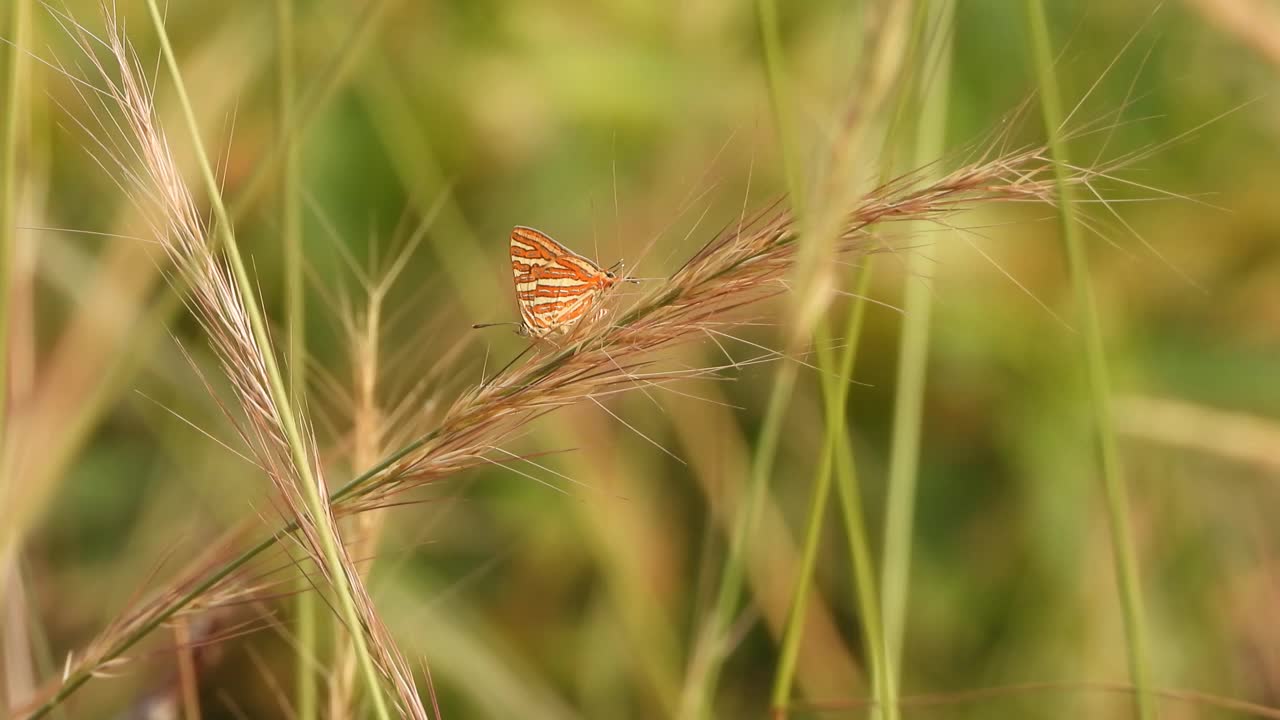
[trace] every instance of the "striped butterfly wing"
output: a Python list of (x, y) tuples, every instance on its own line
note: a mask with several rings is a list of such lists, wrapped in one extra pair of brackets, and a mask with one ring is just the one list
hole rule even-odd
[(612, 274), (599, 268), (594, 262), (570, 250), (541, 232), (528, 227), (516, 226), (510, 236), (510, 252), (517, 299), (525, 334), (540, 338), (552, 333), (566, 331), (595, 307), (604, 291), (618, 282)]

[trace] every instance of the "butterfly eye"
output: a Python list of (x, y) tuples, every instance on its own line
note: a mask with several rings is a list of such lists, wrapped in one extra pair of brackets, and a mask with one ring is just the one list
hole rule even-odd
[(616, 275), (612, 272), (610, 271), (606, 271), (606, 277), (610, 279), (616, 279)]

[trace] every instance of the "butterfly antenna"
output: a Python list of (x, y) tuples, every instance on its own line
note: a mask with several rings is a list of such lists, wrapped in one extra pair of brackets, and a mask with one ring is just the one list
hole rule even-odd
[(591, 206), (594, 257), (597, 267), (600, 263), (599, 243), (598, 234), (598, 227), (596, 213), (595, 200), (593, 195), (590, 202)]
[(620, 260), (609, 269), (611, 273), (616, 271), (620, 278), (620, 282), (634, 283), (638, 284), (640, 282), (646, 280), (655, 280), (661, 278), (643, 278), (627, 277), (624, 261)]
[(472, 329), (479, 329), (498, 326), (511, 325), (519, 327), (522, 323), (510, 321), (504, 322), (480, 323), (472, 324)]
[(618, 194), (617, 165), (617, 133), (615, 128), (612, 139), (611, 152), (611, 169), (613, 192), (613, 196), (615, 215), (615, 250), (621, 246), (621, 232), (620, 209)]

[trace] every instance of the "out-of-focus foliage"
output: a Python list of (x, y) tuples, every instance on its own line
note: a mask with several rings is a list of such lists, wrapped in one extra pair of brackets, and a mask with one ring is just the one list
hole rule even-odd
[[(441, 403), (511, 359), (525, 343), (499, 329), (481, 336), (471, 323), (517, 319), (505, 252), (512, 225), (533, 225), (608, 266), (621, 257), (637, 277), (665, 276), (746, 208), (771, 202), (786, 186), (751, 1), (588, 2), (306, 0), (295, 6), (312, 388), (308, 406), (337, 478), (349, 476), (351, 406), (333, 387), (352, 387), (343, 303), (363, 303), (356, 266), (383, 268), (422, 216), (442, 200), (437, 218), (388, 300), (381, 393), (387, 403), (467, 342), (442, 375)], [(1138, 156), (1084, 211), (1111, 366), (1157, 683), (1280, 706), (1280, 641), (1273, 621), (1280, 543), (1272, 519), (1280, 473), (1280, 126), (1275, 88), (1280, 19), (1264, 2), (1052, 2), (1064, 89), (1081, 164)], [(502, 467), (448, 479), (391, 514), (373, 572), (374, 599), (408, 655), (429, 665), (446, 717), (659, 717), (673, 714), (725, 551), (724, 506), (740, 494), (775, 368), (763, 363), (711, 380), (631, 393), (543, 418), (507, 449), (524, 454), (567, 449), (518, 468), (543, 482)], [(1048, 680), (1068, 685), (922, 709), (912, 717), (1126, 717), (1129, 699), (1087, 683), (1127, 681), (1123, 635), (1063, 260), (1049, 207), (985, 208), (958, 221), (971, 232), (933, 232), (905, 243), (936, 242), (932, 332), (902, 681), (905, 696)], [(24, 228), (19, 234), (13, 350), (15, 424), (35, 429), (13, 465), (50, 496), (23, 542), (8, 596), (25, 595), (25, 613), (3, 619), (6, 638), (25, 626), (37, 678), (55, 677), (64, 656), (202, 547), (246, 518), (278, 523), (262, 476), (203, 432), (236, 446), (228, 424), (175, 343), (209, 366), (199, 329), (184, 313), (156, 314), (170, 292), (148, 246), (131, 238)], [(269, 172), (278, 145), (270, 2), (171, 2), (167, 22), (208, 144), (219, 151), (228, 202), (244, 207), (237, 229), (271, 317), (281, 318), (283, 283), (278, 201)], [(722, 717), (763, 715), (823, 425), (819, 384), (808, 372), (794, 395), (773, 478), (774, 497), (752, 551), (750, 592), (759, 614), (726, 664), (717, 706)], [(127, 199), (98, 166), (81, 122), (90, 111), (70, 80), (37, 63), (30, 92), (22, 225), (131, 236), (144, 232)], [(989, 139), (1034, 92), (1020, 3), (974, 0), (956, 9), (946, 167)], [(890, 257), (879, 261), (849, 412), (873, 544), (879, 552), (896, 355), (903, 265)], [(861, 43), (857, 9), (826, 2), (782, 3), (781, 30), (798, 128), (818, 146), (857, 73)], [(830, 522), (799, 668), (799, 694), (807, 700), (848, 700), (868, 695), (843, 546)], [(276, 611), (279, 625), (226, 643), (200, 672), (207, 717), (275, 717), (293, 679), (289, 603), (263, 604), (245, 617)], [(68, 717), (107, 718), (172, 682), (168, 656), (142, 653), (119, 679), (96, 680), (71, 702)], [(37, 56), (75, 69), (75, 50), (47, 10), (36, 8), (29, 40)], [(783, 301), (751, 310), (762, 322), (736, 333), (767, 348), (785, 345), (787, 308)], [(117, 1), (144, 67), (153, 67), (158, 47), (142, 2)], [(183, 163), (190, 164), (169, 84), (161, 80), (156, 100)], [(343, 50), (369, 5), (389, 4), (364, 48)], [(723, 364), (723, 350), (711, 339), (682, 351), (683, 363)], [(1040, 123), (1020, 114), (1010, 144), (1039, 142)], [(1216, 717), (1217, 710), (1169, 700), (1166, 717)], [(68, 0), (70, 13), (96, 28), (97, 1)], [(759, 354), (749, 343), (723, 341), (737, 358)], [(237, 202), (248, 185), (268, 183), (248, 204)]]

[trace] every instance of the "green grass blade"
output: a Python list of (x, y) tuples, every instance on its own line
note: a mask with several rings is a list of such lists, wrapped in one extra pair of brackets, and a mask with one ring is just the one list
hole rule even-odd
[[(886, 646), (894, 678), (902, 678), (902, 650), (908, 595), (913, 522), (932, 305), (932, 287), (927, 274), (933, 270), (930, 244), (926, 243), (906, 254), (907, 278), (904, 289), (903, 314), (888, 475), (882, 575), (883, 610)], [(922, 32), (935, 41), (925, 43), (920, 55), (923, 66), (922, 81), (917, 94), (919, 106), (913, 167), (924, 167), (943, 155), (949, 87), (953, 1), (934, 3), (927, 8)]]
[(1156, 716), (1149, 673), (1144, 612), (1137, 560), (1129, 524), (1129, 504), (1112, 423), (1109, 382), (1100, 322), (1089, 272), (1086, 251), (1074, 213), (1072, 187), (1066, 181), (1070, 161), (1061, 128), (1063, 117), (1047, 22), (1042, 0), (1030, 0), (1027, 6), (1027, 20), (1044, 121), (1055, 168), (1063, 242), (1082, 329), (1082, 347), (1100, 458), (1116, 573), (1121, 596), (1131, 679), (1137, 691), (1134, 697), (1138, 716), (1146, 720)]
[(777, 371), (770, 394), (764, 419), (752, 457), (747, 499), (737, 514), (734, 530), (712, 613), (709, 634), (713, 650), (706, 670), (701, 679), (694, 706), (699, 717), (713, 717), (714, 697), (724, 657), (721, 646), (737, 608), (745, 577), (745, 557), (746, 547), (756, 528), (768, 497), (769, 483), (782, 427), (798, 372), (798, 363), (786, 361)]
[[(374, 0), (364, 6), (360, 19), (355, 22), (351, 31), (315, 83), (307, 88), (297, 101), (294, 121), (290, 128), (290, 139), (296, 142), (330, 100), (344, 84), (374, 38), (389, 9), (402, 0)], [(229, 215), (234, 219), (238, 219), (248, 212), (260, 195), (273, 187), (272, 181), (285, 164), (286, 146), (278, 146), (271, 149), (261, 161), (232, 204)]]
[[(301, 216), (298, 159), (298, 143), (293, 132), (295, 95), (295, 53), (293, 0), (276, 0), (278, 124), (277, 137), (283, 148), (280, 189), (280, 220), (283, 249), (285, 331), (290, 394), (296, 404), (305, 396), (306, 383), (305, 324), (306, 320), (300, 220)], [(318, 657), (318, 604), (309, 580), (304, 577), (298, 580), (298, 592), (294, 603), (296, 638), (300, 658), (295, 667), (295, 706), (299, 720), (312, 720), (318, 717), (318, 682), (312, 660)]]
[[(821, 458), (813, 483), (808, 517), (805, 527), (800, 564), (793, 589), (770, 697), (771, 710), (780, 711), (787, 706), (790, 699), (812, 582), (833, 474), (835, 447), (841, 440), (835, 431), (836, 425), (835, 414), (843, 414), (843, 406), (837, 403), (838, 392), (828, 392), (824, 382), (824, 395), (827, 421)], [(824, 331), (815, 335), (815, 343), (821, 342), (818, 336), (829, 335)]]
[[(738, 606), (745, 576), (745, 554), (748, 541), (753, 536), (769, 495), (769, 484), (782, 427), (799, 369), (798, 363), (786, 360), (777, 371), (768, 401), (765, 415), (752, 457), (746, 502), (737, 515), (731, 542), (711, 616), (710, 635), (713, 651), (700, 681), (696, 706), (699, 717), (712, 717), (716, 690), (725, 655), (721, 645)], [(785, 80), (781, 64), (781, 45), (777, 25), (777, 10), (773, 0), (758, 0), (756, 7), (764, 54), (772, 110), (778, 136), (782, 145), (782, 154), (793, 213), (800, 217), (801, 192), (798, 161), (792, 147), (784, 98)]]
[(884, 720), (897, 720), (900, 713), (896, 675), (889, 661), (883, 631), (873, 558), (864, 519), (860, 488), (851, 444), (846, 441), (836, 444), (836, 483), (842, 517), (846, 525), (846, 535), (852, 568), (855, 602), (864, 636), (864, 645), (871, 671), (873, 698)]
[(815, 480), (800, 569), (797, 578), (771, 695), (772, 708), (780, 711), (789, 702), (823, 519), (825, 515), (833, 472), (836, 479), (846, 531), (855, 590), (854, 605), (859, 619), (871, 676), (872, 697), (877, 714), (890, 720), (897, 718), (897, 692), (885, 650), (873, 562), (861, 506), (859, 488), (846, 426), (847, 400), (867, 304), (864, 299), (870, 288), (872, 265), (868, 262), (859, 269), (854, 284), (854, 294), (859, 297), (850, 310), (845, 329), (845, 345), (838, 361), (832, 356), (830, 333), (821, 322), (815, 330), (814, 342), (817, 353), (826, 411), (826, 429), (821, 460)]
[(323, 557), (349, 633), (378, 718), (388, 720), (390, 715), (379, 677), (362, 631), (363, 625), (340, 553), (341, 539), (336, 536), (332, 525), (324, 521), (327, 498), (322, 497), (293, 407), (287, 385), (273, 351), (264, 317), (256, 299), (255, 286), (248, 274), (233, 231), (233, 226), (220, 194), (220, 187), (200, 138), (199, 128), (156, 0), (148, 0), (148, 8), (160, 40), (163, 58), (174, 85), (212, 205), (215, 219), (234, 278), (240, 292), (254, 337), (260, 347), (272, 398), (279, 410), (282, 428), (291, 453), (308, 513), (315, 519)]
[[(871, 694), (878, 717), (898, 718), (896, 671), (890, 660), (884, 634), (876, 572), (861, 505), (861, 493), (845, 424), (848, 390), (852, 375), (871, 280), (873, 264), (868, 257), (854, 282), (856, 298), (845, 328), (845, 348), (837, 364), (829, 350), (830, 334), (823, 322), (816, 325), (814, 336), (827, 414), (824, 444), (805, 534), (805, 544), (771, 697), (775, 712), (784, 708), (789, 701), (821, 528), (829, 497), (830, 478), (834, 467), (854, 587), (853, 607), (857, 613), (863, 635), (865, 656), (870, 667)], [(886, 152), (894, 148), (893, 138), (904, 124), (911, 94), (898, 88), (900, 81), (912, 75), (902, 72), (902, 58), (915, 58), (926, 37), (924, 21), (928, 8), (918, 8), (913, 31), (905, 35), (895, 31), (908, 16), (898, 15), (895, 22), (885, 18), (872, 54), (873, 59), (865, 80), (877, 100), (870, 105), (877, 108), (897, 94), (896, 108), (889, 117), (885, 143)], [(881, 182), (893, 177), (893, 163), (882, 159)]]
[[(4, 44), (6, 60), (5, 96), (1, 123), (0, 148), (0, 380), (9, 377), (9, 334), (10, 303), (14, 250), (16, 243), (18, 209), (23, 182), (18, 165), (24, 112), (27, 54), (26, 41), (24, 36), (30, 10), (30, 0), (13, 0), (8, 17), (7, 32), (12, 41)], [(21, 539), (6, 531), (0, 537), (0, 573), (5, 573), (5, 567), (13, 558), (12, 551)], [(0, 441), (8, 437), (7, 409), (8, 403), (8, 384), (7, 380), (0, 382)], [(3, 579), (0, 577), (0, 596), (3, 596)], [(7, 481), (0, 490), (8, 491)]]
[(293, 21), (293, 0), (277, 0), (278, 84), (278, 138), (283, 148), (280, 192), (285, 296), (284, 306), (291, 395), (296, 399), (304, 394), (306, 386), (306, 316), (301, 223), (301, 196), (299, 180), (299, 144), (297, 135), (294, 131), (295, 84)]
[[(298, 530), (297, 522), (290, 522), (273, 535), (262, 540), (219, 568), (176, 598), (164, 608), (123, 636), (102, 655), (103, 663), (121, 656), (145, 637), (220, 583), (233, 575), (255, 558)], [(352, 495), (364, 484), (428, 442), (436, 437), (436, 433), (429, 433), (397, 450), (373, 467), (352, 479), (329, 495), (329, 502), (333, 503)], [(94, 676), (92, 669), (81, 669), (70, 674), (54, 695), (32, 712), (29, 720), (46, 717)]]
[[(826, 410), (826, 428), (823, 453), (816, 474), (805, 532), (801, 564), (792, 592), (792, 598), (771, 694), (774, 712), (783, 711), (790, 698), (807, 608), (807, 602), (829, 497), (833, 466), (836, 465), (851, 559), (854, 567), (854, 606), (861, 623), (866, 655), (871, 668), (872, 693), (879, 716), (897, 718), (896, 686), (888, 672), (874, 572), (852, 462), (837, 462), (837, 457), (852, 456), (845, 427), (845, 411), (857, 344), (865, 311), (865, 302), (858, 300), (850, 313), (846, 330), (846, 345), (838, 364), (830, 350), (830, 332), (824, 320), (815, 320), (813, 333)], [(780, 53), (777, 44), (776, 11), (770, 1), (762, 0), (758, 6), (770, 80), (771, 100), (780, 130), (786, 127)], [(877, 109), (895, 84), (903, 44), (899, 35), (892, 41), (876, 42), (867, 82), (875, 88), (867, 107)], [(812, 218), (815, 235), (804, 245), (795, 270), (803, 286), (820, 287), (820, 283), (804, 282), (818, 273), (815, 263), (827, 259), (825, 226), (832, 218)], [(847, 128), (846, 157), (853, 157), (861, 146), (865, 125)], [(858, 273), (856, 294), (864, 296), (870, 284), (871, 268), (869, 261)], [(788, 177), (792, 198), (800, 197), (799, 177), (794, 162), (788, 162)], [(814, 300), (811, 295), (800, 300), (801, 327)], [(787, 138), (783, 136), (784, 155), (792, 157)]]
[(757, 0), (756, 9), (764, 54), (771, 109), (776, 128), (776, 133), (782, 148), (782, 156), (792, 210), (798, 218), (804, 215), (800, 204), (804, 201), (799, 154), (793, 148), (794, 138), (790, 125), (785, 76), (782, 65), (782, 55), (777, 8), (774, 0)]
[[(318, 79), (302, 96), (306, 101), (297, 103), (304, 110), (296, 113), (288, 134), (291, 140), (298, 141), (326, 104), (340, 89), (386, 14), (385, 9), (400, 0), (377, 0), (364, 13)], [(91, 396), (85, 399), (84, 408), (75, 416), (75, 425), (64, 430), (57, 456), (48, 460), (49, 474), (56, 475), (63, 473), (101, 419), (112, 401), (144, 364), (138, 359), (146, 350), (135, 353), (126, 353), (111, 361)], [(181, 278), (174, 278), (175, 292), (165, 294), (154, 303), (137, 325), (139, 329), (128, 341), (135, 347), (146, 349), (165, 336), (169, 321), (182, 305)], [(272, 147), (229, 210), (234, 223), (246, 216), (260, 194), (272, 186), (267, 182), (280, 172), (286, 155), (282, 147)]]

